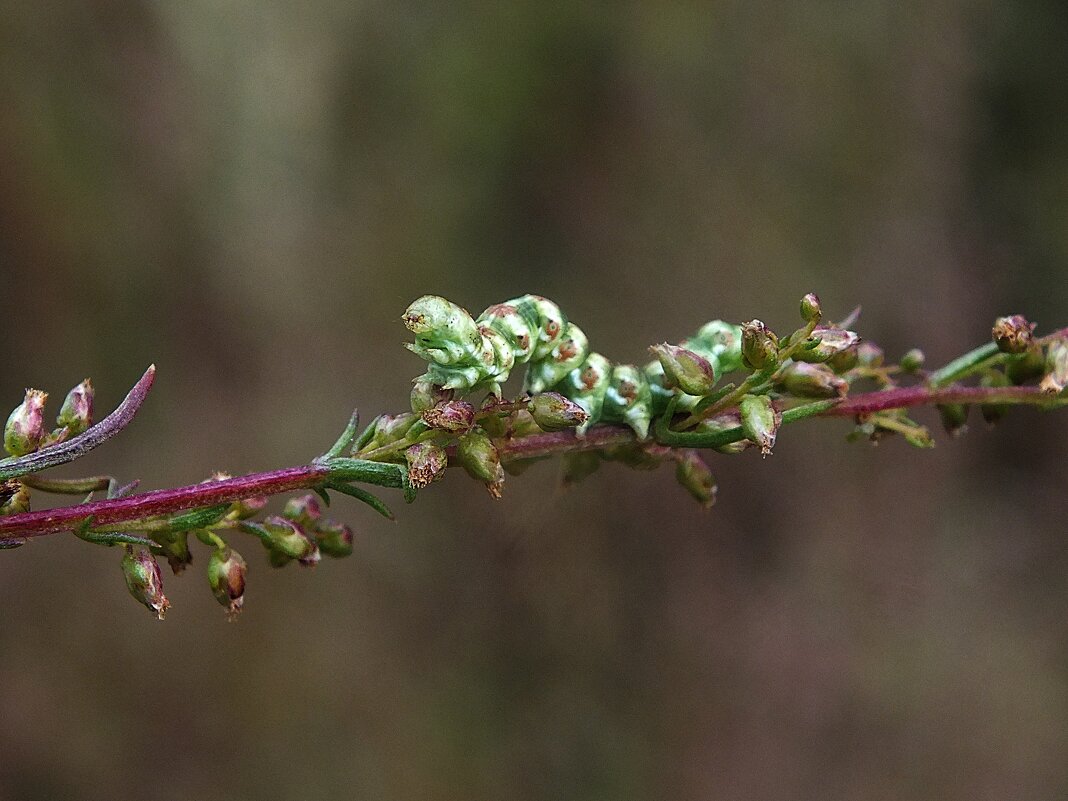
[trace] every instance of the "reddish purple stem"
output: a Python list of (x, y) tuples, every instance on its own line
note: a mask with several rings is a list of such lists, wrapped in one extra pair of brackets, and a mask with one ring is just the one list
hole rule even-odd
[(61, 508), (31, 512), (0, 518), (0, 539), (30, 537), (73, 530), (91, 516), (93, 528), (102, 528), (111, 524), (227, 503), (259, 495), (271, 495), (294, 490), (311, 488), (322, 483), (328, 475), (328, 468), (322, 465), (305, 465), (218, 481), (213, 481), (177, 488), (159, 490), (124, 498), (99, 501)]

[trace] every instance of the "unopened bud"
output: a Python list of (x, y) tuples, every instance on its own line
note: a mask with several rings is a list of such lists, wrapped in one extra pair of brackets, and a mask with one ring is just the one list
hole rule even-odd
[(1040, 389), (1047, 394), (1058, 394), (1063, 391), (1068, 383), (1068, 340), (1059, 339), (1049, 343), (1047, 355), (1047, 373), (1040, 383)]
[(1022, 354), (1010, 356), (1005, 363), (1005, 374), (1014, 385), (1024, 384), (1031, 380), (1041, 377), (1045, 374), (1047, 361), (1041, 347), (1034, 345)]
[(94, 389), (89, 378), (70, 390), (66, 396), (56, 420), (57, 426), (66, 427), (71, 436), (78, 435), (92, 425), (94, 404)]
[(777, 430), (781, 424), (781, 414), (774, 409), (771, 399), (765, 395), (748, 395), (742, 399), (738, 406), (743, 430), (747, 438), (760, 447), (762, 455), (767, 456), (771, 453), (775, 443)]
[(922, 350), (914, 348), (906, 352), (902, 357), (900, 361), (900, 368), (906, 373), (914, 373), (920, 370), (925, 362), (925, 356)]
[(280, 516), (270, 516), (262, 525), (271, 537), (268, 544), (272, 565), (281, 566), (294, 559), (299, 560), (303, 566), (313, 566), (320, 561), (321, 555), (315, 542), (296, 524)]
[(858, 354), (859, 345), (836, 354), (827, 360), (826, 364), (837, 374), (842, 374), (856, 367), (859, 361)]
[(602, 463), (602, 457), (595, 451), (581, 451), (577, 452), (564, 454), (562, 461), (562, 475), (561, 480), (564, 487), (569, 487), (583, 480), (598, 470)]
[[(1002, 403), (987, 403), (980, 406), (981, 413), (986, 423), (993, 426), (1008, 413), (1009, 405)], [(980, 386), (989, 388), (1008, 387), (1011, 383), (1005, 374), (997, 371), (989, 371), (980, 378)]]
[(753, 320), (742, 325), (742, 361), (745, 366), (754, 370), (762, 370), (775, 366), (778, 362), (778, 339), (774, 332), (770, 329), (760, 320)]
[(321, 551), (332, 558), (342, 558), (351, 555), (354, 549), (354, 536), (350, 527), (332, 520), (322, 520), (318, 525), (315, 532), (316, 540)]
[(822, 311), (820, 301), (817, 295), (813, 293), (808, 293), (802, 299), (800, 305), (800, 311), (802, 319), (808, 323), (818, 323), (822, 317)]
[(812, 363), (822, 363), (857, 346), (859, 341), (859, 336), (854, 332), (834, 327), (819, 326), (814, 330), (811, 339), (793, 355), (794, 361)]
[(992, 337), (1000, 352), (1017, 354), (1026, 352), (1034, 342), (1033, 332), (1036, 326), (1021, 315), (1011, 315), (997, 318), (992, 329)]
[(713, 476), (707, 464), (695, 450), (688, 450), (681, 453), (676, 463), (676, 477), (680, 484), (700, 503), (703, 508), (710, 508), (715, 502), (717, 487)]
[(460, 400), (451, 400), (436, 405), (421, 412), (422, 420), (431, 428), (451, 433), (463, 433), (469, 430), (474, 423), (476, 411), (470, 403)]
[(884, 350), (871, 341), (863, 341), (857, 347), (856, 352), (859, 365), (869, 368), (878, 368), (884, 363)]
[(785, 367), (778, 379), (778, 384), (790, 394), (802, 398), (825, 398), (844, 397), (848, 390), (848, 382), (834, 373), (832, 369), (823, 364), (810, 364), (802, 362), (795, 362)]
[(213, 594), (220, 604), (227, 608), (227, 618), (232, 621), (242, 611), (246, 579), (247, 565), (243, 557), (231, 548), (225, 547), (214, 550), (209, 560), (207, 568), (208, 581)]
[(174, 575), (180, 574), (192, 561), (192, 555), (188, 543), (188, 532), (161, 532), (152, 536), (159, 545), (163, 556), (165, 556)]
[(44, 417), (43, 412), (48, 393), (33, 389), (27, 389), (23, 403), (13, 410), (6, 423), (4, 434), (5, 449), (13, 456), (22, 456), (37, 450), (45, 434)]
[(480, 429), (476, 428), (459, 439), (456, 452), (458, 460), (471, 477), (485, 483), (490, 494), (496, 498), (500, 498), (500, 490), (504, 480), (504, 473), (497, 450), (488, 436)]
[(233, 502), (230, 507), (229, 516), (234, 519), (243, 520), (253, 517), (265, 508), (270, 500), (267, 496), (253, 496), (248, 498), (243, 499)]
[(448, 462), (445, 450), (439, 446), (430, 442), (413, 444), (404, 451), (408, 466), (408, 474), (410, 483), (416, 488), (422, 488), (444, 477), (445, 472)]
[(312, 528), (321, 515), (321, 509), (319, 499), (313, 494), (309, 493), (298, 497), (287, 499), (282, 511), (282, 517), (295, 523), (305, 529)]
[(704, 357), (686, 348), (664, 343), (650, 348), (662, 365), (667, 388), (679, 387), (685, 394), (700, 396), (708, 395), (715, 386), (716, 377), (713, 365)]
[(445, 389), (426, 380), (416, 379), (413, 383), (410, 399), (412, 411), (420, 413), (437, 405), (454, 399), (455, 391), (451, 389)]
[(589, 415), (580, 405), (558, 393), (550, 391), (536, 394), (531, 400), (528, 409), (533, 419), (543, 431), (552, 432), (575, 428), (583, 424), (589, 419)]
[(164, 594), (161, 572), (155, 558), (146, 550), (141, 549), (137, 550), (127, 546), (121, 565), (128, 590), (133, 597), (154, 613), (159, 620), (163, 620), (170, 605)]
[(0, 516), (19, 514), (30, 511), (30, 492), (28, 488), (16, 479), (11, 479), (0, 484)]
[(944, 430), (952, 436), (957, 437), (963, 435), (967, 430), (967, 419), (969, 407), (964, 404), (939, 404), (937, 407)]

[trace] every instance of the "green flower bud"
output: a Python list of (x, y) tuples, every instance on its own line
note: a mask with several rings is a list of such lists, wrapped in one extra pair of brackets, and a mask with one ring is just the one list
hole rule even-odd
[(501, 495), (501, 486), (504, 480), (504, 473), (497, 450), (488, 436), (481, 429), (476, 428), (459, 439), (456, 452), (458, 461), (472, 478), (484, 482), (492, 496), (499, 499)]
[(858, 352), (858, 345), (836, 354), (829, 359), (826, 363), (835, 373), (840, 374), (844, 373), (856, 367), (859, 361)]
[(231, 548), (226, 547), (213, 550), (207, 566), (208, 582), (213, 594), (220, 604), (226, 607), (228, 620), (233, 621), (242, 610), (246, 579), (247, 565), (243, 557)]
[(281, 566), (294, 559), (299, 560), (302, 565), (311, 567), (318, 563), (321, 557), (318, 547), (300, 526), (280, 516), (271, 516), (264, 521), (262, 526), (270, 536), (268, 545), (272, 566)]
[(739, 410), (742, 426), (747, 438), (760, 447), (763, 457), (771, 454), (776, 438), (776, 433), (781, 423), (781, 414), (774, 409), (771, 399), (765, 395), (746, 395), (739, 404)]
[(19, 514), (30, 511), (30, 490), (18, 480), (12, 479), (0, 484), (0, 516)]
[(351, 555), (354, 549), (354, 536), (351, 528), (338, 522), (330, 520), (324, 520), (319, 523), (315, 534), (317, 542), (321, 551), (332, 558), (342, 558)]
[(232, 503), (228, 515), (231, 519), (244, 520), (253, 517), (263, 510), (267, 505), (270, 499), (266, 496), (254, 496), (248, 498), (239, 500)]
[(141, 549), (135, 550), (128, 545), (120, 562), (128, 590), (133, 598), (153, 612), (159, 620), (163, 620), (170, 605), (164, 594), (161, 572), (155, 558), (146, 550)]
[(742, 361), (745, 366), (753, 370), (764, 370), (775, 366), (778, 362), (778, 339), (774, 332), (761, 321), (755, 319), (742, 325)]
[[(737, 411), (729, 411), (701, 421), (695, 428), (695, 432), (708, 434), (717, 433), (738, 427), (741, 423), (740, 416)], [(716, 452), (728, 455), (739, 454), (755, 444), (746, 438), (713, 448)]]
[(44, 417), (43, 410), (48, 396), (45, 392), (33, 389), (27, 389), (23, 403), (14, 409), (7, 421), (4, 434), (5, 449), (13, 456), (23, 456), (38, 449), (45, 434)]
[(1017, 354), (1026, 352), (1032, 345), (1034, 341), (1033, 332), (1036, 325), (1027, 321), (1022, 315), (1011, 315), (998, 318), (995, 322), (992, 329), (992, 337), (1000, 352)]
[(783, 369), (777, 380), (778, 385), (790, 394), (800, 398), (825, 398), (844, 397), (848, 391), (848, 382), (834, 373), (832, 369), (824, 364), (810, 364), (802, 362), (794, 362)]
[[(1009, 404), (993, 403), (995, 404), (982, 404), (979, 409), (987, 425), (994, 425), (1009, 412)], [(980, 378), (980, 386), (991, 388), (1011, 386), (1011, 383), (1005, 374), (997, 371), (989, 371)]]
[(439, 365), (453, 365), (470, 359), (472, 354), (482, 353), (482, 335), (477, 324), (468, 311), (442, 297), (427, 295), (416, 300), (408, 307), (402, 319), (405, 325), (415, 336), (416, 342), (405, 346), (426, 360)]
[(715, 386), (716, 378), (714, 367), (706, 358), (686, 348), (666, 343), (649, 347), (659, 360), (663, 368), (666, 387), (677, 387), (689, 395), (700, 396), (709, 394)]
[(282, 517), (295, 523), (305, 529), (312, 528), (321, 515), (321, 506), (317, 496), (309, 493), (298, 497), (288, 499), (283, 508)]
[(1046, 358), (1040, 346), (1034, 345), (1022, 354), (1010, 356), (1005, 364), (1005, 374), (1014, 385), (1024, 384), (1031, 380), (1042, 377), (1046, 371)]
[(641, 370), (632, 365), (616, 365), (612, 370), (604, 404), (605, 417), (609, 419), (620, 419), (633, 429), (639, 440), (647, 439), (652, 416), (652, 394), (649, 384)]
[(710, 508), (715, 502), (717, 487), (713, 476), (707, 464), (695, 450), (687, 450), (680, 453), (676, 462), (676, 477), (680, 484), (706, 509)]
[(561, 480), (564, 487), (569, 487), (583, 480), (598, 470), (602, 463), (602, 457), (595, 451), (580, 451), (564, 454), (562, 461), (562, 473)]
[(925, 356), (922, 350), (914, 348), (904, 354), (901, 359), (900, 364), (901, 369), (906, 373), (913, 373), (918, 372), (922, 368), (925, 361)]
[(469, 430), (475, 422), (475, 409), (470, 403), (460, 400), (453, 400), (438, 404), (422, 411), (422, 420), (431, 428), (451, 433), (463, 433)]
[(860, 365), (867, 368), (878, 368), (884, 363), (884, 351), (872, 341), (863, 341), (857, 347), (857, 360)]
[(369, 448), (375, 448), (398, 441), (404, 438), (415, 424), (422, 421), (421, 415), (413, 413), (404, 413), (397, 415), (381, 415), (372, 423), (375, 427), (367, 446)]
[(949, 434), (955, 437), (962, 436), (967, 430), (966, 422), (969, 408), (966, 404), (940, 404), (937, 407), (944, 430)]
[(413, 444), (405, 450), (405, 455), (408, 465), (408, 474), (410, 483), (417, 488), (422, 488), (444, 477), (445, 472), (448, 462), (445, 450), (439, 446), (428, 442)]
[(1047, 372), (1040, 383), (1041, 390), (1048, 394), (1058, 394), (1063, 391), (1068, 383), (1068, 340), (1058, 339), (1049, 344), (1047, 354)]
[(153, 534), (153, 538), (160, 546), (162, 553), (166, 558), (173, 574), (177, 575), (183, 572), (192, 561), (192, 555), (188, 543), (188, 532), (161, 532)]
[(420, 413), (437, 405), (452, 400), (455, 394), (453, 389), (445, 389), (424, 379), (418, 378), (413, 381), (413, 386), (410, 397), (412, 412)]
[(822, 311), (820, 301), (817, 295), (813, 293), (808, 293), (802, 299), (800, 305), (800, 313), (803, 320), (807, 323), (818, 323), (822, 317)]
[(578, 427), (586, 423), (589, 417), (587, 413), (580, 405), (558, 393), (549, 391), (537, 394), (531, 399), (528, 409), (535, 422), (543, 431), (550, 432), (559, 431)]
[[(810, 341), (793, 355), (794, 361), (810, 363), (822, 363), (857, 346), (860, 337), (854, 332), (839, 328), (820, 326), (814, 330)], [(810, 345), (811, 340), (815, 340), (815, 344)]]
[(71, 437), (80, 434), (92, 425), (95, 393), (91, 382), (88, 378), (70, 390), (66, 396), (56, 420), (57, 426), (66, 427)]

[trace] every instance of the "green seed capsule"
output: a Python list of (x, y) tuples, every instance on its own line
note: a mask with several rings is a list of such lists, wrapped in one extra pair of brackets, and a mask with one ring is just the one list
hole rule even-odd
[(163, 620), (170, 605), (164, 594), (162, 578), (157, 562), (147, 550), (140, 549), (136, 550), (127, 545), (121, 564), (128, 591), (140, 603), (147, 607), (159, 620)]
[(246, 581), (247, 565), (243, 557), (231, 548), (226, 547), (214, 550), (208, 562), (207, 571), (209, 586), (218, 602), (226, 608), (228, 619), (233, 621), (242, 609)]
[(761, 449), (762, 455), (767, 456), (771, 453), (775, 443), (777, 431), (781, 423), (781, 415), (774, 408), (770, 398), (765, 395), (748, 395), (742, 399), (738, 406), (743, 430), (748, 438)]

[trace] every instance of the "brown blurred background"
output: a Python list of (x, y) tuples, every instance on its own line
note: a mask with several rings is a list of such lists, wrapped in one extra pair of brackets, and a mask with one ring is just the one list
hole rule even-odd
[[(608, 355), (640, 360), (649, 342), (679, 339), (713, 316), (793, 327), (801, 294), (816, 289), (833, 317), (863, 303), (861, 330), (896, 356), (920, 344), (935, 365), (984, 340), (996, 314), (1024, 311), (1046, 329), (1068, 323), (1068, 6), (1052, 0), (816, 3), (417, 3), (0, 0), (0, 258), (4, 360), (0, 396), (10, 409), (29, 385), (62, 393), (91, 374), (104, 412), (153, 360), (161, 372), (146, 409), (124, 434), (63, 475), (113, 470), (150, 488), (299, 463), (327, 447), (357, 403), (366, 415), (403, 409), (419, 361), (402, 349), (401, 311), (418, 294), (438, 292), (475, 309), (528, 290), (553, 296)], [(928, 451), (846, 444), (847, 424), (819, 420), (784, 434), (773, 458), (719, 457), (720, 505), (702, 515), (664, 470), (649, 475), (611, 466), (565, 495), (550, 464), (510, 481), (499, 504), (460, 474), (432, 488), (392, 526), (342, 498), (334, 509), (360, 531), (355, 556), (311, 570), (270, 570), (254, 542), (239, 543), (252, 566), (244, 618), (230, 626), (203, 581), (204, 552), (188, 574), (166, 582), (174, 608), (160, 625), (126, 595), (115, 552), (56, 535), (0, 557), (0, 799), (200, 799), (1050, 799), (1068, 795), (1068, 561), (1064, 517), (1068, 416), (1019, 410), (993, 432), (974, 421), (970, 435)]]

